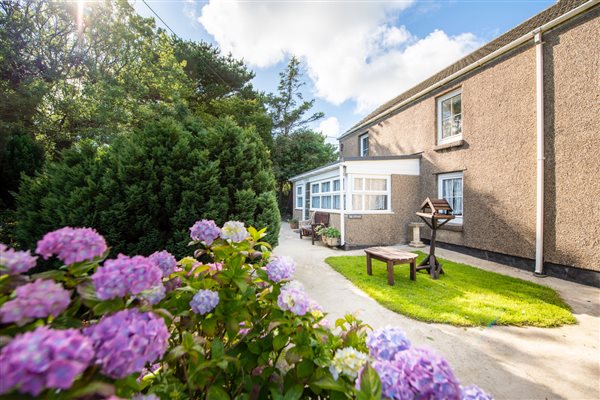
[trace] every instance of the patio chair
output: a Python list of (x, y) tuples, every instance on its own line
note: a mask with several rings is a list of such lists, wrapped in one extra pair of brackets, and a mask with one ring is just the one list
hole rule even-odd
[(330, 214), (322, 212), (315, 212), (311, 214), (308, 220), (300, 221), (299, 224), (300, 237), (301, 239), (305, 236), (310, 236), (312, 240), (312, 244), (314, 245), (315, 239), (320, 236), (315, 232), (321, 227), (329, 227)]

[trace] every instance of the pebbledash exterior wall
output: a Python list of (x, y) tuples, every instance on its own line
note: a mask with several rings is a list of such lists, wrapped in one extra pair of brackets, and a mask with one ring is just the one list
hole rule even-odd
[[(420, 177), (410, 177), (410, 182), (393, 181), (393, 201), (396, 215), (363, 215), (362, 220), (346, 220), (347, 242), (361, 244), (361, 238), (373, 238), (380, 244), (390, 244), (390, 237), (407, 242), (407, 223), (418, 220), (413, 213), (425, 197), (438, 197), (437, 174), (462, 171), (463, 182), (464, 213), (462, 226), (452, 226), (438, 232), (438, 241), (451, 245), (510, 256), (527, 261), (535, 258), (536, 198), (536, 86), (535, 77), (536, 55), (533, 41), (524, 45), (409, 104), (381, 122), (342, 138), (340, 142), (342, 157), (359, 156), (359, 135), (369, 133), (369, 156), (403, 155), (421, 153)], [(600, 194), (600, 155), (597, 145), (600, 140), (600, 52), (598, 45), (600, 26), (600, 7), (596, 7), (544, 34), (545, 182), (545, 226), (544, 247), (545, 263), (567, 278), (574, 278), (560, 269), (564, 266), (600, 272), (600, 213), (597, 205)], [(462, 143), (453, 147), (437, 146), (437, 98), (460, 87), (462, 94)], [(582, 278), (598, 285), (598, 274)], [(430, 233), (425, 230), (422, 235), (427, 239)]]

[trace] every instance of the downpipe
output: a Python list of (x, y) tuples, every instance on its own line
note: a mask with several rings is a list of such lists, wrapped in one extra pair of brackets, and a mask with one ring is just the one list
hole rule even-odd
[(545, 277), (544, 270), (544, 172), (545, 168), (544, 145), (544, 78), (543, 48), (542, 31), (540, 30), (534, 35), (534, 40), (536, 51), (536, 136), (537, 158), (536, 181), (536, 245), (535, 268), (534, 275), (541, 277)]

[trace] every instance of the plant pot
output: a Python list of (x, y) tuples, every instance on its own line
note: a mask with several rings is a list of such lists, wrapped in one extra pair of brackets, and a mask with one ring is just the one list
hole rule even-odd
[(290, 223), (290, 228), (293, 229), (298, 229), (299, 225), (298, 223)]
[(335, 247), (340, 245), (340, 238), (328, 237), (323, 237), (322, 239), (325, 244), (330, 247)]

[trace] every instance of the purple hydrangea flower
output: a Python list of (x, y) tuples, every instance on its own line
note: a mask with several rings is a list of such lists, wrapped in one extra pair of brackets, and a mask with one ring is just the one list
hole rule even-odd
[(27, 271), (36, 266), (37, 257), (31, 255), (30, 251), (17, 251), (8, 247), (0, 242), (0, 275), (15, 275), (27, 272)]
[(162, 276), (164, 277), (168, 276), (174, 272), (177, 265), (177, 261), (173, 255), (166, 251), (159, 251), (161, 252), (156, 252), (147, 257), (153, 262), (160, 268), (162, 272)]
[(462, 388), (462, 400), (493, 400), (492, 396), (487, 393), (477, 386), (475, 385), (471, 385)]
[(18, 335), (7, 345), (0, 352), (0, 394), (6, 393), (18, 386), (17, 390), (21, 393), (27, 393), (37, 397), (45, 388), (66, 389), (70, 388), (74, 381), (88, 366), (94, 356), (94, 352), (91, 341), (75, 329), (63, 330), (53, 330), (43, 326), (33, 331)]
[(44, 259), (48, 259), (50, 256), (55, 255), (67, 265), (87, 260), (92, 260), (103, 255), (107, 249), (106, 240), (93, 229), (89, 228), (77, 228), (65, 227), (46, 234), (37, 244), (36, 253), (42, 255)]
[(131, 400), (160, 400), (160, 398), (155, 394), (145, 394), (147, 395), (141, 394), (137, 394), (133, 396)]
[(194, 312), (201, 315), (206, 314), (213, 310), (217, 306), (219, 302), (219, 293), (215, 291), (207, 290), (199, 290), (193, 297), (189, 304)]
[(193, 240), (202, 241), (208, 246), (212, 245), (213, 241), (218, 237), (221, 232), (220, 228), (216, 225), (214, 221), (205, 219), (196, 222), (190, 229), (190, 235)]
[(290, 311), (297, 315), (301, 316), (305, 315), (311, 305), (311, 301), (300, 282), (296, 281), (292, 281), (285, 284), (281, 287), (281, 291), (277, 301), (279, 307), (285, 311)]
[(272, 259), (266, 266), (266, 271), (269, 278), (273, 282), (277, 283), (283, 280), (290, 279), (295, 271), (296, 266), (294, 261), (291, 257), (283, 256), (277, 256)]
[(160, 284), (149, 289), (145, 290), (140, 293), (139, 297), (147, 301), (153, 305), (158, 304), (161, 300), (165, 298), (166, 294), (166, 288), (161, 282)]
[(369, 333), (366, 340), (366, 344), (370, 351), (370, 355), (375, 359), (386, 360), (392, 360), (398, 352), (408, 349), (410, 346), (410, 342), (402, 329), (394, 327), (386, 327), (375, 330)]
[(163, 319), (150, 312), (143, 313), (136, 309), (126, 309), (109, 316), (105, 316), (96, 324), (85, 329), (84, 333), (92, 339), (94, 348), (96, 352), (96, 364), (100, 365), (102, 374), (112, 378), (119, 379), (127, 376), (135, 372), (141, 372), (147, 363), (151, 363), (162, 357), (168, 346), (169, 333)]
[(180, 277), (176, 277), (171, 279), (164, 283), (165, 288), (167, 293), (171, 292), (176, 289), (182, 286), (182, 281)]
[(460, 400), (462, 396), (461, 387), (446, 360), (431, 350), (420, 348), (410, 348), (410, 349), (398, 352), (393, 360), (376, 360), (373, 364), (373, 368), (377, 371), (382, 383), (382, 394), (389, 399), (437, 399)]
[(148, 258), (140, 256), (130, 257), (120, 254), (116, 259), (108, 260), (104, 262), (103, 266), (99, 267), (95, 274), (91, 277), (99, 299), (104, 300), (108, 300), (120, 297), (124, 297), (128, 294), (137, 295), (143, 291), (159, 285), (162, 278), (162, 271), (157, 265)]
[(227, 221), (221, 230), (220, 237), (226, 240), (228, 239), (236, 243), (244, 241), (249, 235), (249, 234), (245, 227), (243, 222), (235, 221)]
[(4, 323), (15, 323), (20, 326), (37, 318), (45, 318), (51, 315), (55, 318), (69, 306), (71, 292), (64, 289), (61, 285), (50, 280), (36, 280), (35, 282), (26, 284), (16, 289), (16, 298), (3, 304), (0, 310), (0, 320)]

